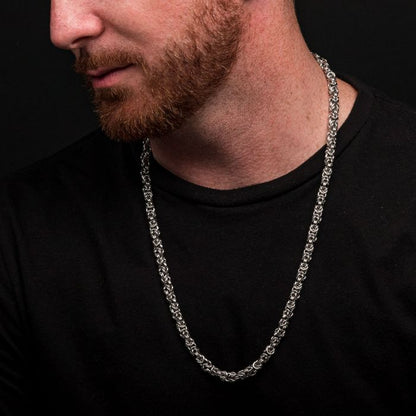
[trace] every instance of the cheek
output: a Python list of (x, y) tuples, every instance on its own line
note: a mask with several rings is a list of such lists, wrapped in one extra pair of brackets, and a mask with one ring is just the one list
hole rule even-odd
[(113, 10), (108, 17), (108, 23), (111, 28), (126, 40), (133, 41), (136, 45), (149, 51), (153, 49), (162, 49), (169, 41), (178, 39), (184, 34), (193, 14), (191, 5), (195, 4), (195, 0), (172, 1), (160, 0), (146, 0), (138, 2), (137, 0), (119, 1), (121, 0), (112, 0), (117, 2), (117, 11)]

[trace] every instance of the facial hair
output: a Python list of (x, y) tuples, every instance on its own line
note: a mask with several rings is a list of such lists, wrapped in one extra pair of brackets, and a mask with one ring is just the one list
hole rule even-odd
[(88, 55), (81, 50), (81, 55), (75, 64), (75, 71), (84, 75), (87, 71), (103, 67), (121, 67), (131, 64), (136, 65), (141, 69), (143, 76), (138, 87), (114, 87), (93, 89), (90, 80), (86, 77), (87, 86), (91, 92), (95, 110), (98, 115), (101, 127), (108, 137), (126, 142), (143, 139), (164, 136), (178, 129), (203, 106), (227, 78), (237, 58), (240, 40), (243, 28), (243, 13), (241, 4), (233, 0), (196, 0), (193, 20), (185, 29), (181, 39), (171, 42), (164, 48), (162, 56), (151, 66), (139, 51), (118, 49), (109, 51), (102, 51), (98, 54)]

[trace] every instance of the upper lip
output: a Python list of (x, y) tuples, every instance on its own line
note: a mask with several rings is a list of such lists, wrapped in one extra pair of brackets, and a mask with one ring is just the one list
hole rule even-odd
[(126, 68), (127, 67), (131, 65), (129, 64), (126, 65), (113, 67), (102, 67), (94, 70), (90, 70), (86, 72), (87, 75), (91, 77), (101, 77), (109, 73), (117, 70)]

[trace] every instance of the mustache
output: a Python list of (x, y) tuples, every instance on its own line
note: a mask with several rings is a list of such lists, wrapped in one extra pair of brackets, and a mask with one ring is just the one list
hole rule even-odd
[(142, 54), (138, 53), (134, 53), (126, 51), (117, 50), (115, 51), (106, 51), (94, 54), (89, 54), (83, 51), (77, 59), (73, 66), (74, 71), (78, 74), (85, 75), (89, 71), (96, 70), (100, 68), (123, 67), (129, 65), (136, 65), (142, 68), (146, 73), (149, 68)]

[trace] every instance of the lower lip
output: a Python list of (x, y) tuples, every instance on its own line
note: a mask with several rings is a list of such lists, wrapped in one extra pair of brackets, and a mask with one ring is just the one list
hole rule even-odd
[(128, 70), (133, 65), (129, 65), (129, 66), (112, 71), (102, 76), (98, 77), (91, 77), (91, 84), (94, 89), (103, 88), (107, 88), (112, 87), (121, 82), (123, 78)]

